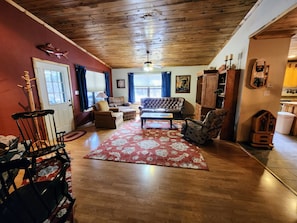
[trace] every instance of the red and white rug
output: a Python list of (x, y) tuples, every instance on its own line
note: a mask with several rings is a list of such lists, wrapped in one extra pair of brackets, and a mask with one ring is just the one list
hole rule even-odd
[[(169, 125), (168, 121), (161, 122), (159, 121), (147, 121), (145, 129), (141, 129), (141, 125), (139, 120), (137, 121), (132, 120), (126, 122), (108, 139), (101, 144), (97, 149), (92, 151), (83, 158), (133, 163), (156, 165), (163, 166), (195, 169), (208, 170), (208, 167), (203, 156), (202, 155), (200, 149), (195, 145), (190, 143), (183, 139), (180, 133), (180, 123), (174, 123), (177, 129), (168, 129)], [(150, 128), (152, 127), (160, 127), (158, 128)]]

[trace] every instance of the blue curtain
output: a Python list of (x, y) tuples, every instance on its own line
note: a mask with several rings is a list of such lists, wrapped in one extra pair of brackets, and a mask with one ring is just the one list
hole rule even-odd
[(135, 101), (135, 97), (134, 82), (134, 74), (132, 73), (128, 73), (128, 100), (130, 103), (134, 103)]
[(105, 76), (105, 87), (106, 91), (105, 93), (109, 98), (111, 96), (110, 87), (110, 76), (108, 72), (104, 72)]
[(87, 94), (86, 77), (86, 68), (83, 66), (79, 65), (75, 65), (75, 68), (78, 85), (79, 94), (80, 104), (80, 110), (83, 111), (86, 109), (88, 109), (88, 98)]
[(171, 72), (169, 72), (165, 71), (167, 72), (162, 72), (162, 97), (170, 97), (171, 95)]

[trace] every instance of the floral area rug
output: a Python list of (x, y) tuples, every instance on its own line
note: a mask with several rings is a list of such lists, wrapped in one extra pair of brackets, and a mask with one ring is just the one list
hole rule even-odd
[(141, 124), (139, 120), (137, 121), (134, 120), (125, 122), (112, 136), (101, 144), (97, 149), (92, 151), (83, 158), (103, 160), (124, 162), (142, 164), (146, 164), (163, 166), (195, 169), (208, 170), (208, 167), (203, 156), (202, 155), (199, 147), (184, 140), (180, 132), (181, 123), (175, 123), (178, 121), (173, 121), (177, 129), (169, 129), (169, 121), (159, 121), (147, 120), (145, 129), (141, 129)]

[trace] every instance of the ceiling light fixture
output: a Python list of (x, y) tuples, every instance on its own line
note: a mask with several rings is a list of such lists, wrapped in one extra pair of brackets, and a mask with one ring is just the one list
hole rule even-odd
[(147, 71), (152, 71), (153, 69), (152, 62), (148, 61), (146, 62), (144, 62), (144, 68), (143, 66), (144, 71), (149, 72)]
[(147, 60), (148, 61), (144, 62), (144, 65), (143, 70), (147, 72), (150, 71), (154, 70), (153, 69), (153, 66), (151, 61), (149, 61), (149, 52), (147, 49)]

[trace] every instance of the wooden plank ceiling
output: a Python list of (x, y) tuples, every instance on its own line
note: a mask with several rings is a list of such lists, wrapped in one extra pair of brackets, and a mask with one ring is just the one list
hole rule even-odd
[[(229, 1), (213, 0), (108, 0), (18, 0), (13, 1), (60, 32), (80, 46), (113, 68), (129, 68), (142, 67), (147, 58), (146, 50), (150, 51), (149, 58), (153, 64), (164, 66), (182, 66), (207, 65), (227, 42), (251, 8), (258, 0), (235, 0)], [(64, 48), (62, 46), (55, 47)]]
[(255, 39), (262, 39), (283, 38), (291, 38), (291, 42), (289, 51), (288, 55), (290, 56), (294, 55), (296, 56), (290, 59), (292, 59), (297, 60), (297, 12), (297, 8), (293, 8), (288, 12), (283, 15), (279, 18), (277, 18), (270, 24), (265, 27), (259, 32), (252, 37)]

